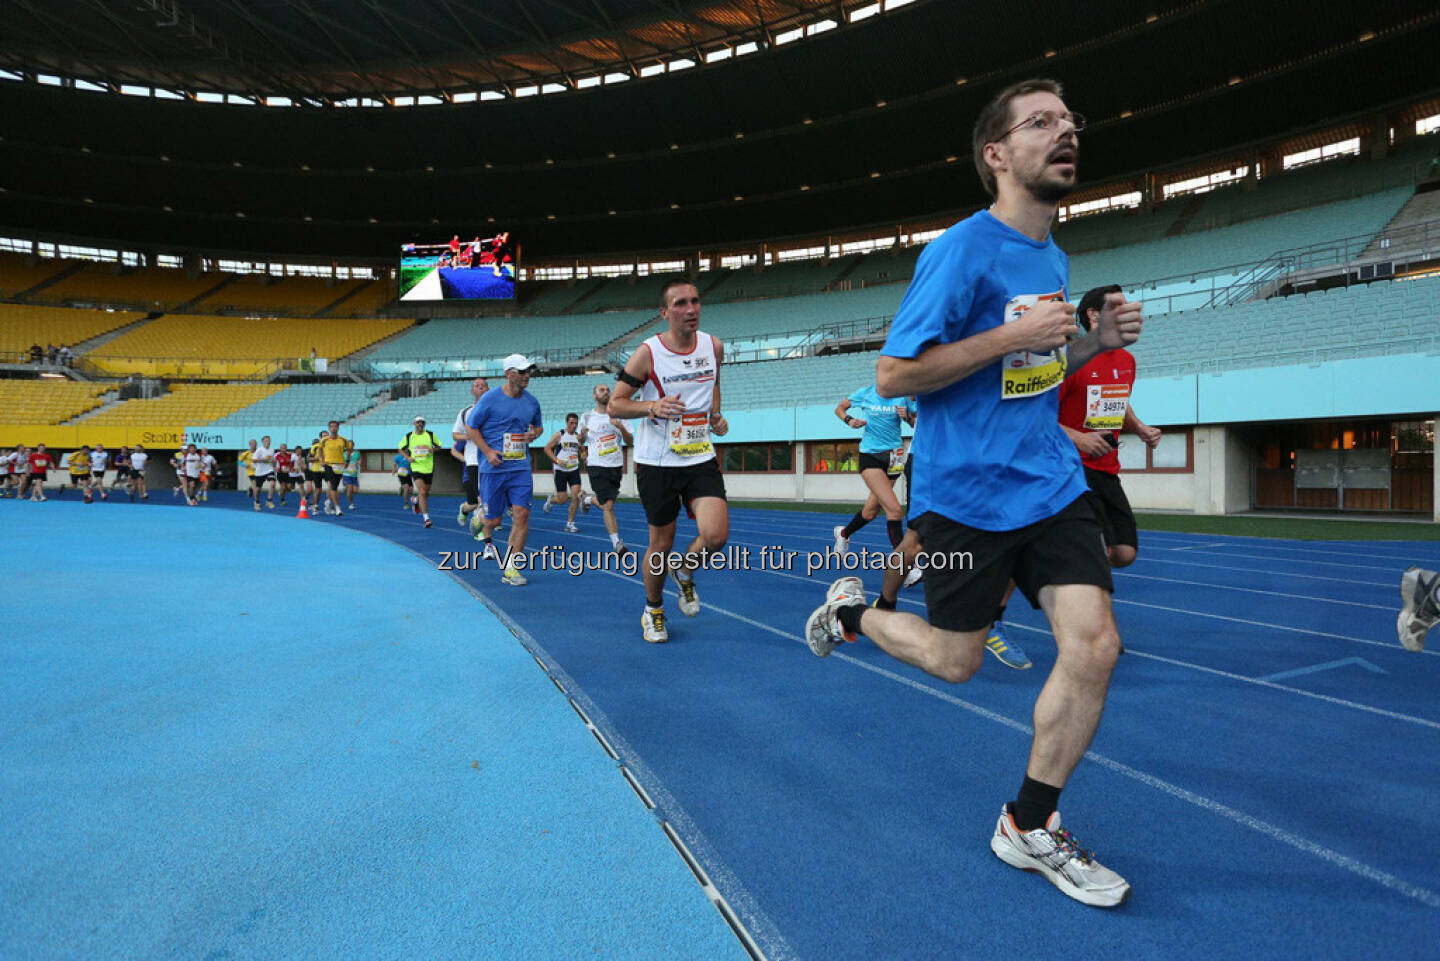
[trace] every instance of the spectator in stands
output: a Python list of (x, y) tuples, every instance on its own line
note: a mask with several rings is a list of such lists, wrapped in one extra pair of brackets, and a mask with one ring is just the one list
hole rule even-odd
[(70, 345), (62, 345), (59, 350), (59, 361), (62, 366), (67, 367), (72, 367), (74, 355)]
[(30, 360), (32, 364), (42, 364), (45, 350), (37, 343), (32, 345), (29, 350)]
[(57, 364), (59, 353), (58, 348), (52, 343), (48, 343), (46, 349), (46, 357), (48, 364), (53, 365)]

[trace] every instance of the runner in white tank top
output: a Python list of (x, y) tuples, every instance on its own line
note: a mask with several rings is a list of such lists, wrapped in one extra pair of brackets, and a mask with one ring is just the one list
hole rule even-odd
[(668, 282), (661, 291), (661, 312), (669, 330), (645, 341), (629, 359), (609, 400), (608, 414), (621, 418), (643, 418), (636, 432), (637, 484), (649, 527), (649, 543), (644, 570), (647, 606), (641, 618), (645, 641), (656, 643), (668, 640), (662, 608), (667, 556), (674, 545), (676, 519), (682, 503), (696, 519), (698, 534), (686, 549), (687, 559), (680, 568), (668, 571), (677, 583), (682, 614), (693, 617), (700, 611), (693, 576), (705, 553), (721, 550), (728, 539), (728, 512), (724, 485), (711, 439), (728, 433), (728, 423), (721, 413), (719, 371), (724, 355), (721, 341), (699, 330), (700, 304), (698, 289), (686, 280)]
[(575, 412), (566, 415), (564, 428), (554, 433), (545, 445), (544, 450), (552, 462), (555, 491), (547, 497), (543, 507), (544, 513), (548, 513), (555, 504), (568, 504), (568, 513), (565, 528), (566, 533), (579, 533), (575, 521), (577, 507), (581, 506), (580, 458), (581, 446), (578, 434), (579, 415)]

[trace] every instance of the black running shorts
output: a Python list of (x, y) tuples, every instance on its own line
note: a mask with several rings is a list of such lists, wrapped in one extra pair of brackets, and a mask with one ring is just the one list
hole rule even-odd
[(1138, 533), (1133, 511), (1117, 475), (1085, 467), (1086, 482), (1096, 500), (1094, 506), (1101, 524), (1107, 546), (1124, 545), (1138, 548)]
[(580, 472), (578, 468), (574, 470), (563, 470), (557, 469), (553, 470), (554, 485), (556, 493), (562, 493), (568, 491), (572, 487), (581, 487)]
[(462, 484), (466, 505), (479, 505), (479, 494), (478, 465), (467, 465), (462, 468)]
[(705, 497), (726, 498), (725, 484), (716, 458), (712, 458), (699, 464), (677, 467), (671, 467), (637, 464), (637, 486), (648, 524), (655, 527), (665, 527), (675, 522), (682, 504), (689, 512), (692, 501)]
[(1087, 492), (1051, 517), (1016, 530), (996, 532), (970, 527), (931, 511), (919, 516), (913, 523), (927, 561), (923, 582), (929, 623), (943, 630), (962, 632), (977, 631), (991, 624), (1011, 579), (1035, 608), (1039, 607), (1038, 594), (1047, 585), (1091, 584), (1113, 592), (1113, 581), (1099, 521), (1095, 515), (1092, 496)]
[(602, 505), (618, 499), (624, 468), (589, 465), (587, 470), (592, 490), (597, 501)]

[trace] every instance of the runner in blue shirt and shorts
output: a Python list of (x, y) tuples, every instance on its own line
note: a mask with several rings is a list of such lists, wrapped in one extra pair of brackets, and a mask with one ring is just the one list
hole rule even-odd
[(511, 354), (504, 359), (505, 384), (498, 390), (486, 390), (478, 399), (465, 418), (470, 440), (475, 444), (479, 455), (479, 498), (484, 514), (482, 529), (486, 557), (495, 551), (489, 539), (508, 506), (513, 522), (503, 565), (502, 582), (512, 586), (522, 586), (528, 582), (514, 562), (515, 557), (524, 552), (533, 493), (533, 482), (530, 468), (529, 445), (543, 430), (539, 402), (526, 389), (534, 365), (521, 354)]
[(1082, 118), (1068, 110), (1054, 81), (1031, 79), (1005, 89), (982, 112), (971, 137), (976, 169), (996, 203), (947, 230), (924, 250), (877, 363), (877, 389), (882, 396), (917, 395), (918, 407), (910, 518), (924, 548), (924, 587), (928, 617), (867, 607), (859, 578), (839, 578), (806, 625), (807, 642), (819, 657), (863, 633), (891, 655), (952, 683), (964, 682), (982, 665), (987, 631), (1010, 580), (1045, 614), (1056, 638), (1057, 662), (1034, 704), (1034, 736), (1024, 779), (1014, 800), (1004, 805), (992, 836), (991, 851), (1007, 864), (1040, 874), (1073, 899), (1095, 906), (1115, 906), (1129, 897), (1130, 885), (1062, 829), (1057, 799), (1095, 734), (1121, 643), (1111, 608), (1112, 576), (1078, 454), (1057, 421), (1058, 385), (1100, 351), (1127, 346), (1140, 336), (1140, 304), (1117, 305), (1082, 336), (1067, 298), (1068, 261), (1049, 235), (1058, 204), (1075, 186)]

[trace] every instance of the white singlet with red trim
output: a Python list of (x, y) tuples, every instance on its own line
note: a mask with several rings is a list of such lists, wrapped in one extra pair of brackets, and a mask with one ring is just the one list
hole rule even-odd
[(638, 463), (656, 466), (677, 467), (702, 463), (715, 457), (709, 422), (718, 372), (714, 337), (697, 329), (695, 346), (689, 353), (678, 353), (665, 346), (659, 335), (648, 338), (641, 347), (650, 351), (653, 371), (639, 393), (639, 400), (643, 402), (678, 395), (685, 405), (684, 415), (671, 419), (640, 418), (635, 434), (635, 458)]

